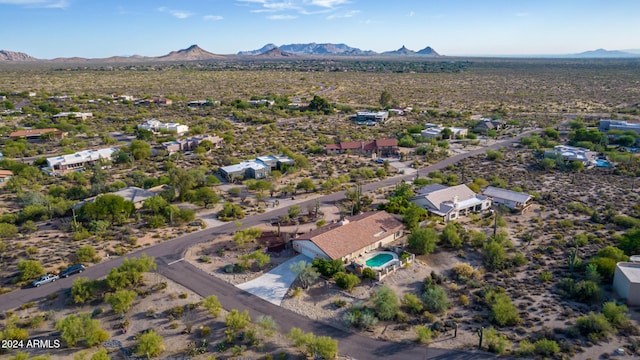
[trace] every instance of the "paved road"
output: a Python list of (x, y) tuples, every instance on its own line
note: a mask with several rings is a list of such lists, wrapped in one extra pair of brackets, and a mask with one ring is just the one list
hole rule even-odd
[[(180, 260), (185, 252), (192, 246), (220, 235), (233, 233), (236, 229), (235, 223), (231, 222), (217, 227), (209, 228), (139, 250), (124, 257), (137, 257), (142, 253), (155, 257), (159, 273), (203, 296), (216, 294), (224, 308), (231, 309), (248, 310), (253, 318), (261, 314), (271, 315), (286, 332), (294, 325), (306, 331), (312, 331), (317, 334), (330, 336), (340, 340), (341, 353), (359, 359), (386, 357), (390, 359), (460, 359), (483, 358), (485, 354), (420, 347), (383, 341), (345, 332), (335, 327), (317, 322), (267, 302), (251, 294), (247, 293), (220, 279), (205, 273), (192, 265)], [(77, 276), (72, 276), (41, 287), (20, 289), (0, 296), (0, 312), (10, 310), (30, 301), (35, 301), (55, 292), (68, 290)], [(111, 268), (121, 265), (123, 257), (118, 257), (90, 267), (81, 274), (93, 280), (105, 276)], [(424, 176), (431, 171), (442, 169), (463, 159), (484, 153), (485, 148), (453, 156), (419, 171), (420, 176)], [(288, 209), (284, 207), (243, 219), (243, 227), (255, 226), (277, 217), (287, 214)], [(396, 184), (399, 180), (410, 180), (415, 178), (415, 174), (391, 178), (363, 185), (362, 190), (366, 192)], [(344, 191), (319, 197), (320, 202), (330, 204), (344, 198)], [(493, 144), (490, 148), (496, 149), (502, 146), (508, 146), (536, 129), (522, 134), (514, 138)], [(303, 208), (314, 205), (316, 200), (312, 199), (298, 203)]]

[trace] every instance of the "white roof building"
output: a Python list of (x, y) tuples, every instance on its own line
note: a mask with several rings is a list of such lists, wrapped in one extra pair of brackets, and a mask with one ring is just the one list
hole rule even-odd
[(529, 194), (491, 186), (489, 186), (484, 190), (482, 194), (491, 198), (494, 203), (503, 205), (513, 210), (517, 210), (523, 212), (527, 210), (532, 204), (533, 198)]
[(93, 117), (93, 114), (90, 112), (61, 112), (52, 116), (54, 119), (71, 117), (76, 118), (80, 118), (84, 120), (90, 117)]
[(634, 306), (640, 305), (640, 264), (631, 262), (619, 262), (616, 266), (616, 268), (614, 276), (613, 287), (621, 298), (626, 299), (626, 303), (629, 305)]
[(630, 123), (626, 121), (622, 120), (601, 119), (599, 123), (599, 132), (608, 132), (609, 130), (632, 131), (636, 132), (636, 133), (640, 134), (640, 123)]
[(563, 161), (577, 161), (581, 162), (586, 165), (593, 165), (596, 163), (596, 159), (597, 153), (585, 148), (575, 147), (564, 145), (554, 146), (554, 149), (545, 151), (545, 158), (549, 155), (562, 156)]
[(111, 160), (112, 156), (117, 150), (116, 148), (102, 148), (104, 149), (92, 150), (88, 150), (77, 152), (73, 154), (64, 155), (55, 157), (47, 158), (47, 164), (53, 173), (62, 173), (69, 171), (80, 169), (97, 161), (102, 159)]
[(163, 123), (156, 119), (149, 119), (145, 123), (137, 125), (138, 129), (143, 129), (155, 132), (165, 131), (178, 133), (176, 135), (182, 135), (188, 132), (190, 128), (186, 125), (184, 125), (177, 123), (171, 122), (167, 123)]
[(425, 209), (430, 213), (440, 216), (446, 221), (454, 220), (461, 217), (467, 216), (471, 213), (476, 212), (482, 212), (490, 209), (492, 202), (487, 196), (476, 194), (464, 184), (450, 187), (438, 184), (432, 184), (424, 187), (418, 191), (418, 194), (411, 199), (412, 202)]

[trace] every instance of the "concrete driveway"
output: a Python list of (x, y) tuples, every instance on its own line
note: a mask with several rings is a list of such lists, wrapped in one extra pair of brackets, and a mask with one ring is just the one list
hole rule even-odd
[(300, 254), (279, 265), (267, 273), (253, 280), (237, 285), (237, 287), (263, 299), (275, 305), (279, 306), (291, 285), (298, 275), (289, 270), (291, 265), (298, 262), (303, 261), (311, 264), (311, 259), (304, 255)]

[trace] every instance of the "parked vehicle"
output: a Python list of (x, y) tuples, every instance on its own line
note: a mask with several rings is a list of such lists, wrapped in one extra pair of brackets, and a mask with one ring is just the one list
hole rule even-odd
[(39, 279), (32, 282), (32, 286), (37, 287), (41, 285), (56, 281), (59, 277), (58, 275), (52, 274), (48, 274), (43, 276)]
[(65, 269), (60, 273), (60, 277), (64, 277), (65, 278), (76, 273), (81, 273), (86, 267), (82, 264), (75, 264)]

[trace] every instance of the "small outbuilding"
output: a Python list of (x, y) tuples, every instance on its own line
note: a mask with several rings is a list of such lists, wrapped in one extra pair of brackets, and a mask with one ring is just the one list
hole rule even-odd
[(621, 298), (626, 299), (626, 303), (631, 306), (636, 306), (640, 305), (640, 263), (630, 262), (619, 262), (616, 266), (616, 268), (614, 276), (613, 287), (617, 293)]
[(512, 210), (523, 213), (532, 205), (533, 201), (532, 196), (526, 193), (518, 192), (491, 186), (488, 186), (483, 192), (482, 194), (491, 198), (493, 203), (503, 205)]

